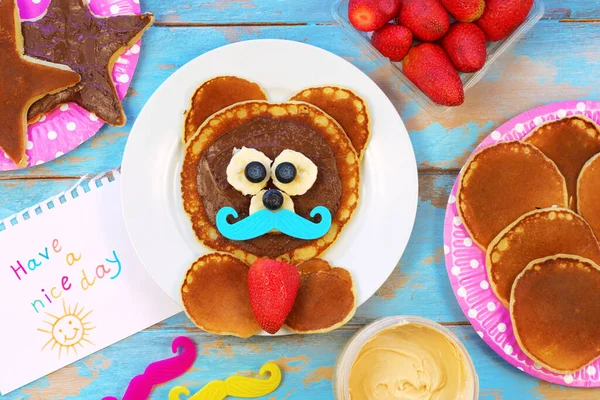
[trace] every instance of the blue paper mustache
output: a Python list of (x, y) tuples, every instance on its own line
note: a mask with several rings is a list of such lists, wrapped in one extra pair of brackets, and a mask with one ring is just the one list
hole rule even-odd
[(323, 236), (329, 231), (332, 221), (332, 217), (330, 211), (326, 208), (322, 206), (317, 206), (311, 212), (309, 217), (313, 218), (317, 215), (321, 215), (321, 221), (317, 223), (307, 220), (291, 211), (287, 210), (271, 211), (266, 209), (258, 211), (244, 219), (231, 224), (226, 220), (230, 215), (238, 219), (238, 214), (232, 207), (224, 207), (219, 210), (216, 217), (216, 222), (217, 228), (222, 235), (231, 240), (249, 240), (263, 235), (275, 229), (291, 237), (307, 240), (317, 239)]

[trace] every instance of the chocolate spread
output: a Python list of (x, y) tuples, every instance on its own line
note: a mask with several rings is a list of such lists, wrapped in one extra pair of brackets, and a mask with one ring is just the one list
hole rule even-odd
[(112, 125), (122, 126), (125, 122), (125, 116), (109, 71), (117, 54), (137, 41), (154, 20), (153, 14), (133, 15), (119, 15), (107, 17), (98, 17), (92, 14), (89, 8), (83, 0), (52, 0), (43, 18), (33, 21), (22, 22), (25, 53), (30, 56), (50, 62), (67, 65), (81, 76), (81, 81), (71, 88), (45, 96), (33, 104), (29, 110), (28, 118), (31, 122), (42, 114), (50, 111), (63, 103), (74, 102), (90, 112), (94, 112), (99, 118)]
[[(342, 194), (342, 186), (337, 167), (335, 153), (320, 135), (308, 126), (288, 121), (266, 118), (256, 118), (222, 135), (203, 152), (198, 168), (197, 181), (199, 193), (202, 199), (209, 220), (214, 225), (217, 212), (222, 208), (227, 206), (232, 207), (238, 212), (240, 220), (249, 216), (250, 196), (245, 196), (233, 188), (227, 181), (226, 170), (232, 157), (234, 148), (248, 147), (257, 149), (273, 160), (286, 148), (302, 153), (318, 167), (317, 181), (305, 195), (292, 197), (296, 213), (306, 219), (310, 219), (309, 213), (314, 207), (321, 206), (328, 208), (333, 215), (337, 212)], [(293, 238), (283, 234), (268, 234), (257, 238), (245, 241), (234, 241), (235, 245), (244, 251), (260, 256), (273, 258), (306, 244), (304, 240)], [(269, 181), (267, 188), (274, 188), (273, 181)]]

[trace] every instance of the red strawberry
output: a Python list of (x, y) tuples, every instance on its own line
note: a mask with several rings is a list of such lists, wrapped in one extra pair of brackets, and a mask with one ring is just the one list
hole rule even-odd
[(402, 4), (398, 18), (399, 23), (411, 30), (415, 38), (424, 41), (435, 41), (443, 37), (449, 28), (450, 22), (449, 16), (447, 12), (438, 0), (404, 0)]
[(507, 37), (511, 34), (525, 21), (533, 4), (533, 0), (487, 0), (485, 10), (481, 18), (477, 20), (477, 24), (484, 32), (488, 41), (498, 41)]
[(392, 8), (385, 10), (380, 7), (378, 0), (350, 0), (348, 14), (350, 21), (355, 28), (361, 31), (368, 32), (376, 30), (386, 24), (393, 16), (388, 15), (387, 11), (392, 12)]
[(402, 61), (408, 52), (412, 43), (413, 36), (409, 29), (405, 27), (388, 23), (383, 27), (373, 33), (371, 40), (373, 46), (392, 61)]
[(459, 22), (473, 22), (482, 16), (485, 8), (485, 0), (441, 0), (442, 4), (451, 15)]
[(485, 33), (473, 23), (459, 23), (452, 24), (449, 31), (444, 37), (440, 43), (452, 61), (458, 71), (470, 73), (478, 71), (484, 66), (487, 56)]
[(396, 17), (399, 13), (402, 2), (402, 0), (378, 0), (378, 8), (388, 16), (388, 21)]
[(436, 103), (449, 106), (456, 106), (461, 105), (464, 101), (464, 90), (462, 82), (457, 72), (448, 56), (445, 52), (439, 45), (430, 43), (423, 43), (412, 48), (403, 61), (403, 74), (409, 79), (420, 89)]
[(300, 283), (300, 274), (295, 266), (278, 261), (269, 259), (258, 259), (250, 268), (248, 274), (248, 284), (252, 309), (255, 316), (260, 327), (267, 332), (273, 334), (277, 332), (283, 325), (294, 304)]

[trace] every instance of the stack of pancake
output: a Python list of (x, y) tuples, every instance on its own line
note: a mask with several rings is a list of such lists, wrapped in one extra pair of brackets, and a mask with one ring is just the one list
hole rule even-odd
[(510, 311), (515, 336), (522, 349), (529, 357), (549, 370), (563, 374), (578, 371), (600, 357), (600, 337), (596, 333), (600, 328), (600, 201), (600, 127), (583, 116), (570, 116), (540, 126), (520, 141), (501, 142), (477, 152), (466, 165), (460, 178), (457, 199), (458, 212), (473, 241), (486, 252), (486, 268), (491, 287), (498, 298)]

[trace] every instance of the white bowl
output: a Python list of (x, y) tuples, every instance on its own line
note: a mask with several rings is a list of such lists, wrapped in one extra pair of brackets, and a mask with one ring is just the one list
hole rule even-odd
[(473, 382), (472, 397), (456, 400), (477, 400), (479, 395), (479, 380), (472, 360), (465, 347), (455, 334), (441, 325), (425, 318), (410, 316), (394, 316), (377, 320), (367, 325), (355, 334), (344, 347), (338, 356), (335, 367), (333, 379), (333, 387), (336, 400), (351, 400), (349, 389), (349, 381), (351, 369), (358, 354), (364, 345), (377, 334), (382, 331), (389, 328), (406, 324), (416, 324), (426, 326), (439, 332), (452, 342), (462, 354), (467, 369), (473, 377)]

